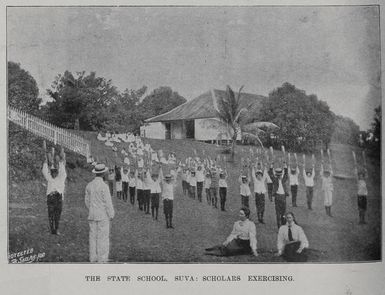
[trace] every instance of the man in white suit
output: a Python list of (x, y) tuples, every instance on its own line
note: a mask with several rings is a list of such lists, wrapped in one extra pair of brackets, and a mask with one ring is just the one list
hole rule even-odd
[(110, 191), (108, 185), (103, 180), (103, 176), (109, 169), (103, 164), (97, 164), (92, 171), (95, 175), (95, 179), (86, 186), (85, 195), (85, 204), (89, 211), (88, 219), (90, 228), (89, 236), (90, 258), (90, 262), (96, 262), (101, 263), (108, 262), (109, 250), (109, 243), (110, 221), (114, 216), (115, 212), (112, 203)]

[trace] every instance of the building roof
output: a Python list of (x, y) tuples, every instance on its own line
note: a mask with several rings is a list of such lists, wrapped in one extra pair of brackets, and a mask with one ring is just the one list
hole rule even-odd
[[(216, 117), (216, 102), (218, 98), (226, 95), (226, 91), (214, 89), (204, 93), (197, 97), (180, 105), (173, 109), (163, 114), (144, 120), (148, 123), (153, 122), (161, 122), (183, 120), (187, 120), (207, 118), (212, 118)], [(251, 108), (253, 110), (260, 107), (262, 100), (266, 97), (258, 95), (246, 93), (241, 93), (241, 102), (240, 100), (241, 107)]]

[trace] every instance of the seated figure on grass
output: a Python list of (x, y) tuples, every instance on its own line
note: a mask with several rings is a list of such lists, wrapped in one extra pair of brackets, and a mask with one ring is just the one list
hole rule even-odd
[(305, 249), (309, 247), (309, 243), (305, 234), (302, 228), (296, 223), (294, 215), (291, 211), (285, 214), (286, 224), (281, 226), (278, 233), (277, 244), (278, 251), (277, 255), (283, 257), (286, 261), (291, 262), (307, 262), (307, 254)]
[(230, 256), (248, 254), (253, 254), (254, 256), (258, 256), (257, 248), (256, 229), (255, 223), (249, 220), (250, 211), (247, 207), (242, 207), (239, 212), (239, 216), (240, 220), (235, 222), (231, 233), (223, 243), (222, 245), (218, 245), (210, 248), (205, 249), (206, 251), (205, 255), (224, 256)]

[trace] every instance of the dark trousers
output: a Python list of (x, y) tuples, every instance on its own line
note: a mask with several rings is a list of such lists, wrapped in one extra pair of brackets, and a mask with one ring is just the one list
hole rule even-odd
[(308, 209), (312, 210), (312, 206), (313, 194), (313, 187), (308, 187), (307, 185), (306, 190), (307, 203)]
[(358, 195), (357, 200), (358, 207), (359, 211), (359, 223), (362, 224), (366, 223), (365, 218), (366, 213), (367, 209), (367, 196), (363, 195)]
[(172, 200), (167, 199), (163, 200), (163, 208), (165, 216), (167, 228), (172, 227), (173, 208), (173, 200)]
[(108, 183), (111, 196), (113, 196), (113, 192), (114, 182), (113, 180), (109, 180)]
[(211, 187), (210, 190), (211, 203), (213, 207), (217, 208), (217, 200), (218, 202), (217, 195), (217, 188), (215, 187)]
[(138, 205), (140, 210), (143, 210), (143, 192), (145, 192), (141, 189), (137, 189), (137, 197)]
[(273, 201), (273, 183), (267, 183), (267, 185), (268, 197), (271, 202)]
[(143, 190), (143, 200), (144, 210), (146, 214), (149, 214), (150, 212), (150, 205), (151, 191), (146, 189), (147, 190)]
[(303, 249), (301, 253), (299, 253), (295, 252), (299, 249), (301, 242), (299, 241), (295, 241), (297, 242), (292, 242), (288, 244), (285, 245), (284, 251), (282, 256), (286, 261), (291, 262), (306, 262), (308, 258), (307, 256), (306, 249)]
[(244, 207), (249, 208), (249, 196), (247, 196), (241, 195), (241, 206)]
[(59, 227), (59, 223), (62, 210), (62, 194), (56, 192), (55, 192), (48, 194), (47, 199), (48, 214), (50, 230), (52, 234), (56, 234)]
[(134, 205), (135, 201), (135, 194), (136, 188), (134, 187), (129, 187), (129, 191), (130, 199), (131, 204)]
[(202, 196), (203, 186), (203, 182), (197, 182), (197, 195), (199, 202), (202, 202)]
[(207, 202), (210, 206), (211, 204), (211, 197), (210, 188), (206, 188), (205, 190), (206, 192), (206, 196)]
[(244, 240), (237, 238), (231, 241), (228, 245), (224, 246), (225, 245), (220, 245), (205, 249), (206, 251), (205, 255), (224, 256), (231, 256), (238, 255), (251, 254), (252, 251), (250, 245), (250, 240)]
[(264, 223), (263, 219), (264, 215), (265, 207), (265, 194), (261, 193), (255, 193), (255, 201), (257, 212), (258, 220), (260, 223)]
[(297, 207), (296, 199), (297, 200), (298, 185), (291, 185), (291, 191), (292, 201), (292, 205), (293, 207)]
[(197, 188), (196, 186), (191, 186), (190, 184), (189, 188), (189, 192), (190, 198), (196, 199), (194, 198), (196, 198), (196, 194)]
[(123, 190), (122, 192), (123, 200), (127, 202), (128, 192), (128, 182), (122, 182), (122, 190)]
[(182, 187), (183, 193), (185, 196), (188, 192), (188, 188), (187, 181), (183, 180), (182, 180)]
[(286, 196), (283, 194), (275, 194), (275, 204), (276, 216), (277, 224), (278, 228), (282, 225), (286, 223), (284, 215), (285, 215), (286, 207)]
[(159, 193), (151, 193), (151, 213), (153, 218), (157, 220), (158, 218), (159, 201), (160, 195), (159, 197)]
[(220, 187), (219, 190), (220, 202), (221, 210), (224, 211), (225, 211), (225, 206), (227, 194), (227, 188), (225, 187)]

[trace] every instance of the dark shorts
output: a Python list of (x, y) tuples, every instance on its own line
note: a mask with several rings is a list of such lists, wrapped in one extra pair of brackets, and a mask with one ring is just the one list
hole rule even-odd
[(358, 195), (358, 206), (359, 210), (361, 210), (366, 211), (367, 209), (367, 197), (362, 195)]
[(171, 200), (165, 199), (167, 200), (163, 200), (163, 206), (164, 214), (172, 214), (173, 210), (173, 200)]
[(151, 208), (159, 208), (159, 193), (151, 193)]

